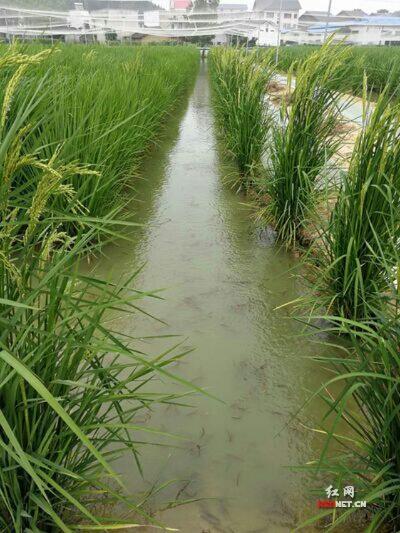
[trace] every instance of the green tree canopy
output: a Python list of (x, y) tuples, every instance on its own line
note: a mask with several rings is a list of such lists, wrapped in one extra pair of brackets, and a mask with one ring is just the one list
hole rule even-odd
[(195, 0), (194, 3), (194, 10), (197, 11), (201, 11), (214, 10), (218, 7), (219, 3), (219, 0)]
[(38, 9), (61, 10), (67, 10), (73, 7), (74, 1), (72, 0), (9, 0), (8, 2), (4, 1), (4, 5), (9, 6), (32, 8)]

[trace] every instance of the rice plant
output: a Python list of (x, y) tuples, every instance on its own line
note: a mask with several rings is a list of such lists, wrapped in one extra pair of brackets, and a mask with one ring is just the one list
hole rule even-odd
[(317, 298), (335, 315), (358, 321), (373, 319), (379, 315), (378, 311), (385, 295), (395, 283), (396, 251), (400, 236), (400, 105), (388, 103), (388, 93), (384, 92), (380, 97), (374, 110), (365, 102), (364, 109), (364, 125), (356, 143), (348, 172), (344, 175), (340, 192), (327, 229), (322, 238), (318, 254), (318, 265), (315, 273)]
[[(326, 308), (330, 314), (321, 317), (327, 325), (325, 333), (345, 335), (345, 343), (339, 346), (339, 355), (319, 359), (333, 372), (333, 377), (314, 394), (323, 400), (327, 408), (318, 432), (325, 440), (320, 457), (308, 466), (335, 486), (342, 488), (346, 485), (356, 486), (356, 499), (366, 501), (368, 506), (362, 517), (363, 531), (398, 531), (400, 527), (400, 459), (398, 442), (400, 435), (400, 380), (399, 321), (400, 287), (398, 242), (400, 235), (400, 184), (398, 171), (400, 162), (400, 106), (392, 101), (390, 85), (383, 91), (373, 111), (368, 101), (365, 79), (364, 96), (363, 128), (357, 140), (348, 172), (343, 176), (343, 183), (329, 224), (317, 248), (314, 276), (315, 285), (314, 302)], [(331, 515), (330, 531), (342, 526), (349, 528), (357, 508), (352, 507), (344, 510), (325, 511), (304, 523), (303, 527)]]
[(341, 45), (333, 45), (329, 40), (321, 49), (315, 52), (298, 67), (295, 89), (289, 95), (290, 104), (284, 99), (281, 106), (279, 120), (274, 129), (270, 154), (270, 170), (265, 180), (264, 186), (268, 199), (263, 215), (276, 229), (278, 237), (289, 247), (304, 239), (304, 231), (314, 214), (318, 194), (323, 172), (340, 145), (340, 138), (335, 134), (339, 123), (343, 120), (342, 113), (346, 103), (336, 91), (338, 80), (346, 76), (345, 62), (349, 54), (348, 49)]
[[(363, 84), (364, 74), (368, 77), (369, 82), (372, 92), (378, 95), (387, 87), (388, 81), (390, 78), (390, 92), (395, 92), (397, 89), (397, 98), (400, 75), (400, 51), (397, 47), (377, 46), (349, 46), (350, 54), (348, 61), (351, 67), (349, 70), (346, 80), (338, 80), (337, 90), (342, 92), (349, 91), (356, 95), (363, 96)], [(321, 47), (314, 45), (296, 45), (281, 48), (279, 55), (279, 61), (278, 68), (282, 71), (287, 72), (293, 68), (295, 73), (300, 62), (308, 57)]]
[[(0, 324), (0, 530), (14, 532), (116, 530), (152, 521), (145, 513), (142, 499), (136, 505), (110, 463), (123, 453), (129, 453), (140, 471), (140, 433), (158, 433), (137, 420), (137, 414), (160, 402), (176, 403), (176, 396), (159, 393), (150, 386), (155, 373), (174, 378), (165, 367), (183, 355), (170, 349), (156, 357), (149, 357), (134, 348), (131, 338), (104, 325), (105, 315), (116, 311), (120, 314), (140, 311), (139, 302), (147, 295), (132, 288), (135, 276), (115, 284), (79, 273), (79, 258), (93, 250), (96, 234), (112, 220), (91, 218), (72, 184), (76, 180), (98, 176), (98, 171), (85, 164), (63, 161), (57, 148), (48, 160), (29, 152), (27, 140), (35, 126), (32, 119), (51, 88), (43, 79), (24, 107), (14, 108), (24, 72), (46, 59), (47, 51), (29, 56), (10, 48), (0, 59), (0, 66), (3, 76), (8, 76), (0, 109)], [(118, 502), (136, 514), (136, 520), (114, 520), (98, 511), (100, 505), (107, 508)], [(72, 237), (63, 230), (63, 223), (74, 221), (76, 232)], [(56, 210), (60, 199), (64, 200), (64, 212)], [(28, 186), (21, 176), (32, 176)]]
[(308, 466), (342, 492), (344, 486), (352, 485), (356, 489), (355, 500), (367, 501), (367, 507), (361, 512), (355, 507), (325, 511), (309, 519), (302, 527), (324, 518), (325, 527), (327, 515), (331, 517), (331, 526), (326, 528), (329, 532), (341, 526), (351, 530), (350, 521), (358, 515), (358, 525), (365, 532), (387, 531), (396, 532), (400, 530), (400, 381), (399, 377), (400, 361), (399, 340), (400, 336), (399, 305), (399, 295), (397, 291), (392, 294), (391, 303), (397, 310), (383, 311), (378, 330), (363, 322), (350, 321), (340, 317), (335, 317), (336, 328), (330, 329), (330, 333), (346, 333), (350, 342), (349, 348), (340, 347), (341, 355), (319, 360), (331, 369), (333, 377), (318, 390), (314, 397), (318, 396), (324, 402), (326, 409), (321, 425), (316, 431), (324, 436), (321, 456)]
[[(88, 176), (75, 175), (72, 182), (80, 201), (94, 216), (101, 217), (125, 202), (124, 192), (127, 187), (133, 188), (142, 158), (161, 135), (164, 121), (192, 84), (198, 65), (198, 52), (192, 47), (133, 47), (124, 46), (116, 48), (74, 45), (57, 47), (49, 57), (27, 73), (15, 98), (15, 109), (20, 109), (26, 100), (35, 92), (38, 82), (45, 77), (47, 83), (53, 88), (37, 103), (32, 120), (35, 125), (25, 142), (29, 151), (38, 153), (40, 157), (49, 159), (57, 147), (59, 160), (67, 164), (76, 161), (94, 166), (99, 173)], [(20, 47), (31, 53), (43, 50), (43, 46), (30, 45)], [(62, 211), (66, 204), (60, 196), (57, 207)]]
[(214, 95), (213, 102), (217, 124), (221, 132), (222, 142), (228, 153), (236, 163), (244, 185), (248, 185), (249, 179), (260, 172), (262, 158), (265, 151), (266, 143), (271, 124), (271, 118), (265, 102), (265, 91), (273, 73), (270, 56), (262, 57), (255, 53), (250, 53), (242, 49), (226, 48), (215, 48), (210, 52), (211, 74)]

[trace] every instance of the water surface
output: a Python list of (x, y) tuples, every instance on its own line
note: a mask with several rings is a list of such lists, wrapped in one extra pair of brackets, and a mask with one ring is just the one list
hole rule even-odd
[[(251, 211), (244, 198), (234, 193), (224, 180), (227, 171), (219, 153), (215, 137), (206, 64), (202, 64), (196, 84), (186, 109), (181, 109), (166, 136), (146, 162), (142, 179), (137, 187), (134, 219), (147, 225), (133, 235), (133, 240), (108, 247), (99, 267), (117, 278), (144, 266), (135, 283), (142, 289), (163, 288), (164, 301), (152, 300), (143, 305), (145, 310), (163, 320), (165, 324), (137, 315), (118, 323), (118, 328), (131, 335), (149, 336), (179, 334), (184, 345), (195, 349), (173, 370), (222, 399), (224, 403), (205, 397), (190, 398), (191, 408), (160, 407), (145, 420), (150, 426), (182, 435), (186, 440), (177, 442), (177, 448), (143, 447), (142, 458), (145, 480), (141, 481), (131, 460), (122, 461), (119, 467), (131, 489), (135, 491), (174, 479), (180, 480), (155, 497), (155, 504), (177, 498), (210, 498), (163, 512), (160, 517), (170, 526), (180, 528), (184, 533), (218, 532), (251, 533), (288, 531), (299, 522), (307, 506), (315, 504), (302, 474), (291, 471), (287, 466), (303, 464), (314, 457), (310, 432), (291, 418), (307, 395), (306, 390), (321, 382), (321, 375), (309, 356), (316, 354), (316, 347), (300, 336), (300, 326), (288, 318), (286, 309), (276, 310), (278, 306), (297, 297), (300, 291), (292, 270), (296, 261), (277, 247), (271, 230), (258, 231), (251, 217)], [(170, 339), (144, 340), (140, 348), (154, 354), (173, 343)], [(161, 387), (182, 391), (184, 386), (167, 383)], [(307, 411), (302, 421), (312, 424), (313, 413)]]

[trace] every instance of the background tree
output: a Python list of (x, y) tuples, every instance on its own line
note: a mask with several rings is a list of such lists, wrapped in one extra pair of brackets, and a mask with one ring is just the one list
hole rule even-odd
[(217, 8), (219, 4), (219, 0), (195, 0), (194, 3), (194, 8), (193, 6), (194, 11), (215, 11)]
[(12, 7), (23, 7), (36, 9), (60, 10), (67, 10), (73, 7), (73, 0), (10, 0), (9, 2), (5, 2), (5, 5)]

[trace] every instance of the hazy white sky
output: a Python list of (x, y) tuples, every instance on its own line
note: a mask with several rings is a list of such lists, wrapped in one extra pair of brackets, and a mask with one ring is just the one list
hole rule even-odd
[[(392, 12), (400, 10), (400, 0), (332, 0), (332, 13), (336, 13), (344, 9), (349, 10), (357, 8), (361, 8), (367, 13), (375, 12), (379, 9), (386, 9)], [(329, 0), (299, 0), (302, 6), (303, 10), (315, 10), (324, 11), (328, 9)], [(220, 0), (220, 3), (246, 3), (250, 6), (254, 5), (254, 0)]]
[[(335, 13), (343, 9), (361, 8), (367, 13), (375, 11), (379, 9), (387, 9), (391, 11), (395, 11), (400, 10), (400, 0), (381, 0), (383, 1), (375, 0), (332, 0), (332, 12)], [(330, 0), (300, 0), (303, 9), (312, 10), (326, 10)]]

